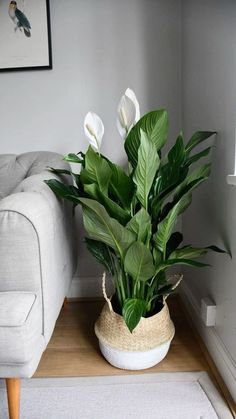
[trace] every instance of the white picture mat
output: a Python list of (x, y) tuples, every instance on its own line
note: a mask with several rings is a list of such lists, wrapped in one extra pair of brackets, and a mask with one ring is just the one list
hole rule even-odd
[(0, 69), (8, 68), (29, 67), (45, 66), (49, 65), (48, 33), (47, 24), (47, 15), (46, 0), (17, 0), (17, 7), (23, 12), (24, 12), (31, 25), (31, 37), (27, 38), (22, 30), (14, 30), (15, 25), (9, 15), (8, 11), (10, 0), (0, 0)]

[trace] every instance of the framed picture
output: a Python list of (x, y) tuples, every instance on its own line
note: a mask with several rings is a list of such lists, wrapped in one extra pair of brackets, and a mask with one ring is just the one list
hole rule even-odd
[(42, 69), (52, 69), (51, 39), (50, 22), (50, 15), (49, 0), (0, 0), (0, 71), (8, 71)]

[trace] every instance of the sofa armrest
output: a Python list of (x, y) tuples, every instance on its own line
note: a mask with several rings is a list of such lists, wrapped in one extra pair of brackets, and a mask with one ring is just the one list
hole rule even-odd
[(13, 193), (0, 201), (0, 258), (2, 262), (0, 266), (0, 291), (30, 291), (38, 294), (42, 308), (42, 330), (47, 342), (50, 337), (64, 298), (68, 290), (72, 276), (75, 264), (71, 231), (72, 211), (67, 210), (66, 203), (55, 196), (43, 180), (56, 177), (53, 173), (46, 171), (27, 178), (20, 183)]

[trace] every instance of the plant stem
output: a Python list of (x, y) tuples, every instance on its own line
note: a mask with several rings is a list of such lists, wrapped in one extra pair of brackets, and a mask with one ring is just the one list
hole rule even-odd
[(125, 293), (124, 285), (122, 280), (120, 277), (120, 287), (122, 298), (122, 306), (126, 298)]
[(129, 277), (127, 273), (125, 273), (126, 278), (127, 290), (127, 297), (130, 297), (131, 295), (130, 286), (129, 281)]
[(144, 301), (145, 289), (145, 284), (144, 280), (141, 284), (141, 297)]

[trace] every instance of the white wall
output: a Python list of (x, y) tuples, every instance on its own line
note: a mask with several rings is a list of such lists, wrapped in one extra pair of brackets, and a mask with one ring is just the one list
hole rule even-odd
[(201, 297), (208, 296), (212, 298), (217, 305), (217, 314), (216, 327), (206, 331), (198, 318), (199, 328), (214, 358), (232, 393), (236, 399), (236, 250), (236, 188), (226, 184), (226, 176), (234, 171), (234, 157), (236, 113), (236, 4), (235, 0), (184, 0), (183, 5), (183, 102), (183, 122), (185, 134), (188, 136), (196, 130), (216, 130), (218, 133), (212, 153), (212, 174), (210, 180), (194, 194), (192, 206), (187, 211), (183, 219), (184, 234), (186, 243), (202, 246), (212, 244), (232, 249), (232, 260), (225, 255), (214, 254), (207, 256), (206, 261), (212, 264), (212, 268), (197, 270), (185, 269), (185, 283), (188, 287), (184, 297), (192, 299), (192, 304), (198, 312)]
[[(180, 52), (180, 19), (181, 7), (180, 0), (70, 0), (66, 2), (61, 0), (51, 0), (52, 49), (53, 53), (53, 71), (37, 71), (0, 74), (0, 153), (20, 153), (25, 151), (42, 149), (56, 151), (63, 154), (85, 150), (87, 146), (82, 127), (84, 117), (88, 110), (93, 110), (101, 116), (106, 128), (106, 132), (102, 152), (121, 164), (124, 159), (123, 144), (117, 133), (116, 126), (116, 110), (120, 97), (128, 86), (134, 89), (140, 102), (142, 113), (155, 108), (163, 107), (168, 109), (170, 118), (170, 138), (176, 137), (180, 127), (180, 100), (181, 82), (180, 67), (181, 63)], [(101, 270), (87, 254), (80, 239), (78, 244), (79, 248), (79, 262), (77, 276), (92, 278), (97, 276)], [(85, 292), (94, 292), (85, 285)]]

